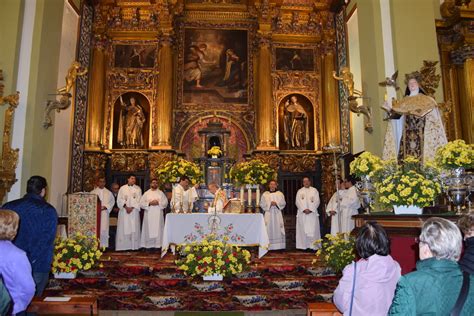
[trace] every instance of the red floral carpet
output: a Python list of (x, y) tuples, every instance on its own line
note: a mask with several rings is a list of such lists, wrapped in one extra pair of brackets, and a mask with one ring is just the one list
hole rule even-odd
[(49, 296), (58, 295), (93, 295), (99, 297), (99, 309), (104, 310), (176, 310), (205, 311), (305, 309), (308, 302), (330, 300), (339, 279), (329, 273), (323, 268), (314, 268), (311, 264), (314, 254), (295, 251), (287, 252), (270, 252), (262, 258), (253, 260), (250, 271), (220, 282), (205, 282), (200, 279), (188, 278), (179, 271), (174, 263), (175, 257), (169, 254), (163, 260), (158, 253), (138, 252), (117, 252), (105, 253), (103, 258), (111, 258), (103, 262), (103, 268), (85, 272), (73, 280), (63, 280), (51, 279), (45, 294)]

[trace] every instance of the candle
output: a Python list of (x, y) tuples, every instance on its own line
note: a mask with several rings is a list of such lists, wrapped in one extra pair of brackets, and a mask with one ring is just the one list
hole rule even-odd
[(248, 206), (250, 207), (252, 204), (252, 194), (251, 187), (249, 184), (248, 189)]
[(384, 96), (384, 101), (387, 101), (387, 93), (385, 93)]
[(260, 187), (261, 186), (257, 185), (256, 194), (256, 207), (259, 207), (260, 197)]
[(244, 193), (244, 188), (243, 184), (240, 188), (240, 201), (242, 206), (243, 206), (245, 202)]

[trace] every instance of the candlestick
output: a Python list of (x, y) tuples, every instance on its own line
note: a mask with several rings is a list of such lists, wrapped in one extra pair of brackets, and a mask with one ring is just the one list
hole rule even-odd
[(252, 204), (252, 194), (251, 187), (249, 184), (248, 189), (248, 206), (250, 207)]
[(245, 203), (244, 192), (244, 186), (242, 185), (240, 189), (240, 200), (242, 207)]
[(256, 205), (257, 209), (259, 207), (260, 199), (260, 187), (261, 186), (257, 185), (256, 194)]

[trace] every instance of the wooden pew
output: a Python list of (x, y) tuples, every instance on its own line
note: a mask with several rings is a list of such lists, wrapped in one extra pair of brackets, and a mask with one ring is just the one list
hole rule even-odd
[(342, 316), (342, 314), (338, 311), (336, 307), (333, 303), (325, 302), (319, 302), (317, 303), (309, 303), (308, 306), (307, 312), (307, 316)]
[(39, 298), (35, 297), (29, 306), (27, 312), (35, 313), (40, 314), (55, 315), (59, 314), (64, 315), (70, 314), (71, 315), (98, 315), (97, 297), (73, 297), (67, 302), (54, 302), (44, 301), (44, 297)]

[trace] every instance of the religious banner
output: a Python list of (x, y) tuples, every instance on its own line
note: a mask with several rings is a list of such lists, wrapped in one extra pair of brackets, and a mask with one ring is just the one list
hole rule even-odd
[(68, 195), (68, 212), (69, 216), (68, 221), (68, 235), (72, 236), (79, 233), (89, 236), (98, 235), (97, 233), (99, 229), (98, 224), (98, 217), (97, 213), (98, 200), (97, 195), (88, 193), (75, 193)]

